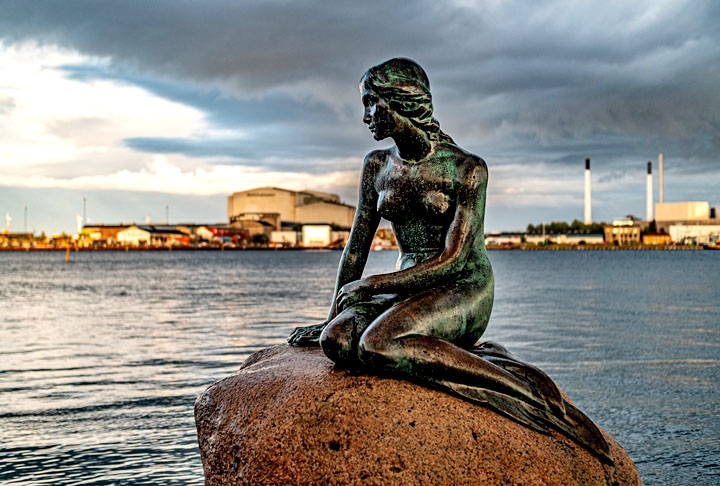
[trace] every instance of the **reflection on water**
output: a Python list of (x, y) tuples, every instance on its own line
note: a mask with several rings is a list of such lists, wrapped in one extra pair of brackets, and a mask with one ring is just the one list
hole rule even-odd
[[(324, 319), (331, 296), (339, 252), (136, 252), (127, 253), (74, 253), (68, 265), (60, 253), (0, 253), (0, 482), (6, 484), (203, 484), (192, 411), (195, 397), (212, 382), (233, 372), (252, 351), (283, 342), (292, 328)], [(496, 275), (496, 305), (486, 337), (502, 342), (512, 351), (547, 371), (587, 414), (613, 435), (635, 460), (645, 484), (720, 484), (720, 437), (718, 383), (720, 379), (720, 309), (717, 278), (720, 273), (720, 254), (709, 252), (491, 252)], [(392, 270), (395, 258), (392, 252), (373, 252), (369, 272)]]

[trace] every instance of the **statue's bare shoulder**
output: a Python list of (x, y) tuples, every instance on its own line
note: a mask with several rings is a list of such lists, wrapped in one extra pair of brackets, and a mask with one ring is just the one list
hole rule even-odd
[(384, 165), (392, 154), (392, 150), (389, 148), (385, 149), (380, 149), (374, 150), (370, 152), (365, 156), (364, 163), (364, 168), (373, 167), (378, 167)]
[(484, 159), (464, 149), (453, 143), (443, 143), (438, 145), (438, 153), (442, 154), (447, 157), (455, 159), (457, 168), (456, 179), (465, 185), (472, 186), (483, 186), (487, 184), (488, 176), (488, 170), (487, 165)]

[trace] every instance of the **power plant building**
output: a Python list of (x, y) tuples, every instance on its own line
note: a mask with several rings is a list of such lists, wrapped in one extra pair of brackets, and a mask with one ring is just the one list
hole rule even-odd
[[(659, 232), (669, 234), (673, 242), (687, 244), (706, 244), (720, 237), (720, 225), (716, 208), (711, 208), (708, 202), (700, 201), (664, 202), (663, 175), (663, 155), (661, 152), (658, 157), (659, 171), (659, 202), (655, 204), (655, 213), (654, 218)], [(651, 201), (651, 182), (648, 182), (648, 208)], [(650, 178), (650, 165), (648, 161), (648, 178)]]
[(685, 202), (677, 202), (657, 203), (655, 206), (655, 218), (657, 222), (680, 221), (702, 221), (710, 219), (710, 207), (708, 202), (687, 201)]
[(715, 208), (711, 208), (708, 202), (692, 201), (660, 203), (655, 204), (657, 228), (670, 235), (673, 242), (684, 244), (706, 244), (715, 239), (720, 238), (720, 222), (717, 218)]
[(669, 226), (669, 233), (672, 241), (685, 244), (693, 244), (704, 245), (714, 241), (720, 240), (720, 225), (716, 224), (681, 224), (673, 224)]
[(228, 197), (228, 218), (231, 225), (236, 226), (246, 226), (252, 223), (263, 225), (272, 231), (279, 231), (284, 226), (311, 224), (325, 224), (341, 228), (351, 228), (356, 208), (342, 203), (338, 195), (309, 190), (295, 191), (273, 187), (262, 187), (235, 193)]

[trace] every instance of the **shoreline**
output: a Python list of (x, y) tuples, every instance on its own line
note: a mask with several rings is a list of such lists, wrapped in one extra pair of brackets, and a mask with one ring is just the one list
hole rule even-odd
[(690, 246), (688, 245), (640, 245), (625, 245), (621, 246), (609, 245), (547, 245), (543, 246), (529, 245), (516, 245), (488, 247), (488, 251), (693, 251), (704, 250), (703, 246), (699, 245)]
[[(0, 248), (0, 252), (65, 252), (69, 251), (74, 252), (175, 252), (191, 252), (196, 251), (200, 252), (247, 251), (295, 251), (318, 252), (342, 251), (342, 248), (305, 248), (301, 247), (283, 248), (261, 247), (238, 248), (220, 247), (116, 247), (94, 248), (74, 247), (45, 248), (21, 247), (7, 248)], [(546, 245), (542, 246), (530, 245), (487, 246), (487, 251), (700, 251), (704, 250), (703, 246), (689, 246), (633, 245), (620, 246), (602, 245)], [(396, 247), (378, 251), (397, 251)]]

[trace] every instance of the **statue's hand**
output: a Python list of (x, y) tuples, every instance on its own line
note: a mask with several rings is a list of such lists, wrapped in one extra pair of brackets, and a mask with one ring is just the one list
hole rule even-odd
[(339, 291), (336, 298), (336, 305), (338, 312), (340, 312), (355, 304), (369, 299), (372, 295), (372, 294), (368, 286), (359, 281), (354, 281), (343, 286)]
[(327, 323), (323, 322), (324, 323), (303, 327), (296, 327), (287, 339), (289, 345), (294, 346), (319, 346), (319, 339), (321, 334)]

